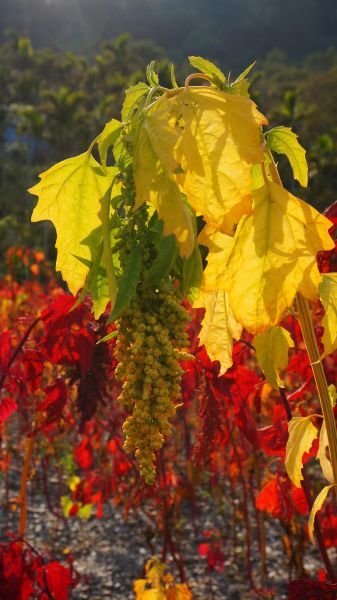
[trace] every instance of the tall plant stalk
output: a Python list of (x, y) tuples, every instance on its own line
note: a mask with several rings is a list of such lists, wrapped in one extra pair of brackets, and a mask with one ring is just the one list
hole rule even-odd
[[(337, 432), (334, 415), (327, 382), (316, 339), (311, 316), (308, 300), (298, 292), (295, 299), (298, 318), (307, 352), (313, 372), (317, 390), (325, 423), (326, 427), (334, 482), (337, 486)], [(270, 161), (270, 172), (274, 182), (282, 186), (282, 181), (274, 161), (272, 154), (269, 149), (268, 154)], [(335, 489), (337, 496), (337, 487)]]

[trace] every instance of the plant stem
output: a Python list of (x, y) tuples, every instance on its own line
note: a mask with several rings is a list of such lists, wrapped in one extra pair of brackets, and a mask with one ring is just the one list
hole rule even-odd
[(21, 538), (23, 538), (25, 534), (27, 519), (27, 484), (32, 453), (34, 442), (34, 437), (32, 436), (26, 440), (25, 456), (23, 468), (21, 476), (20, 493), (19, 499), (20, 509), (20, 520), (18, 536)]
[(299, 320), (303, 336), (309, 357), (314, 376), (321, 405), (323, 415), (326, 426), (334, 483), (337, 484), (337, 432), (333, 410), (327, 383), (316, 340), (309, 307), (308, 300), (298, 293), (296, 296), (296, 303)]
[[(296, 295), (296, 304), (299, 322), (301, 327), (303, 337), (309, 357), (315, 380), (318, 394), (326, 427), (334, 481), (333, 483), (337, 484), (337, 433), (335, 420), (324, 369), (320, 357), (313, 326), (308, 300), (298, 293)], [(267, 153), (270, 160), (270, 173), (274, 182), (282, 186), (282, 181), (270, 150), (268, 149)], [(337, 489), (335, 486), (336, 495), (337, 497)]]
[[(329, 578), (332, 582), (336, 582), (336, 576), (324, 543), (324, 539), (319, 519), (317, 515), (314, 525), (314, 529), (318, 547)], [(313, 501), (310, 491), (310, 483), (305, 464), (302, 471), (303, 479), (301, 483), (310, 511), (312, 509)], [(292, 418), (292, 413), (290, 405), (288, 401), (285, 388), (280, 387), (279, 389), (281, 398), (286, 411), (288, 423)]]

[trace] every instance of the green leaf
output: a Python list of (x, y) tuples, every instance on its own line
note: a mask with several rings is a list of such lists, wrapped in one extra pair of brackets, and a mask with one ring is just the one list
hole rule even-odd
[(279, 154), (285, 154), (289, 161), (293, 171), (294, 176), (304, 188), (308, 186), (308, 168), (305, 149), (302, 147), (298, 141), (298, 136), (294, 133), (290, 127), (280, 126), (272, 129), (267, 132), (266, 136), (268, 147), (273, 151)]
[(322, 276), (322, 281), (319, 287), (320, 295), (320, 299), (324, 307), (325, 313), (321, 323), (324, 330), (322, 338), (322, 342), (324, 346), (324, 352), (321, 358), (323, 358), (330, 354), (337, 349), (337, 273), (328, 273), (323, 275)]
[(79, 509), (77, 514), (79, 518), (87, 520), (85, 519), (87, 519), (91, 516), (93, 508), (93, 504), (89, 503), (89, 504), (80, 505)]
[(99, 340), (96, 344), (97, 345), (102, 344), (100, 343), (105, 343), (118, 336), (118, 331), (116, 330), (108, 334)]
[(256, 355), (258, 363), (265, 375), (268, 382), (275, 390), (279, 390), (279, 386), (283, 386), (283, 383), (279, 376), (279, 370), (285, 368), (288, 364), (288, 354), (289, 348), (294, 347), (294, 343), (288, 331), (279, 326), (275, 326), (263, 333), (255, 335), (253, 341), (253, 345), (256, 350)]
[(199, 292), (199, 291), (203, 276), (203, 266), (199, 247), (198, 243), (196, 243), (192, 253), (189, 257), (183, 259), (183, 290), (184, 296), (188, 297), (189, 301), (193, 303)]
[(159, 79), (158, 74), (154, 71), (155, 61), (153, 60), (147, 65), (146, 72), (146, 76), (151, 87), (155, 87), (159, 85)]
[(157, 255), (150, 268), (145, 274), (144, 279), (147, 284), (155, 284), (165, 277), (170, 270), (177, 256), (177, 244), (175, 236), (171, 234), (171, 235), (162, 238), (157, 247)]
[(220, 87), (220, 88), (224, 86), (226, 82), (226, 78), (224, 74), (216, 65), (209, 61), (201, 57), (195, 56), (189, 56), (188, 58), (191, 65), (192, 66), (200, 71), (205, 74), (211, 77), (212, 81), (216, 87)]
[(310, 451), (313, 441), (318, 437), (318, 430), (313, 424), (311, 420), (314, 415), (310, 415), (306, 417), (293, 417), (288, 425), (289, 436), (286, 448), (286, 454), (285, 465), (289, 477), (296, 487), (301, 487), (301, 480), (303, 479), (302, 470), (303, 465), (302, 462), (303, 454)]
[(142, 262), (142, 256), (141, 251), (138, 245), (135, 245), (127, 256), (124, 263), (122, 275), (120, 277), (118, 283), (118, 288), (116, 300), (114, 308), (109, 319), (109, 322), (114, 322), (119, 316), (124, 308), (128, 305), (135, 294), (140, 277), (143, 263)]
[(97, 141), (99, 154), (102, 165), (106, 166), (107, 153), (109, 148), (114, 145), (118, 138), (123, 127), (123, 125), (119, 120), (113, 119), (107, 123), (99, 136)]
[(86, 294), (90, 294), (93, 302), (93, 310), (95, 319), (98, 319), (104, 312), (109, 301), (109, 292), (107, 275), (103, 260), (103, 248), (102, 227), (98, 227), (90, 233), (90, 235), (81, 243), (89, 247), (91, 255), (91, 262), (84, 288), (83, 289), (78, 300), (82, 301)]
[(55, 165), (40, 175), (41, 181), (29, 189), (30, 193), (38, 195), (39, 199), (32, 215), (32, 221), (49, 220), (54, 224), (57, 233), (56, 246), (58, 252), (56, 264), (56, 270), (60, 271), (70, 290), (74, 295), (83, 287), (88, 270), (87, 265), (79, 263), (75, 256), (80, 256), (84, 259), (90, 260), (90, 250), (82, 245), (82, 241), (100, 223), (98, 214), (100, 209), (100, 201), (111, 185), (117, 170), (113, 167), (105, 169), (94, 159), (90, 153), (86, 152), (78, 156), (67, 159)]
[(132, 165), (132, 157), (125, 143), (125, 137), (122, 133), (116, 141), (113, 148), (113, 154), (118, 168), (122, 171), (126, 170), (128, 166)]
[(151, 88), (144, 82), (142, 82), (130, 87), (125, 93), (125, 99), (123, 105), (121, 114), (123, 121), (128, 121), (130, 118), (133, 112), (138, 106), (141, 100), (145, 98)]
[[(103, 239), (102, 225), (93, 230), (82, 242), (82, 244), (89, 247), (90, 251), (91, 260), (89, 261), (76, 255), (77, 260), (85, 264), (89, 268), (85, 284), (72, 310), (82, 302), (87, 294), (90, 294), (93, 302), (93, 312), (96, 320), (103, 314), (110, 299), (108, 280), (103, 254), (104, 250)], [(110, 220), (110, 245), (113, 246), (116, 242), (116, 238), (120, 225), (120, 219), (115, 213)], [(119, 270), (120, 266), (118, 253), (112, 253), (112, 259), (115, 270)]]
[(176, 79), (175, 73), (175, 69), (174, 64), (171, 64), (170, 69), (170, 73), (171, 83), (173, 88), (178, 88), (178, 85)]
[(314, 525), (316, 514), (322, 507), (325, 500), (331, 488), (335, 486), (335, 483), (324, 487), (316, 498), (312, 507), (309, 519), (308, 526), (308, 531), (310, 539), (314, 545), (315, 544), (314, 531)]
[(236, 79), (234, 83), (235, 84), (241, 81), (246, 78), (246, 77), (254, 67), (256, 63), (256, 61), (255, 61), (249, 65)]
[(64, 517), (69, 517), (69, 514), (71, 509), (73, 505), (73, 502), (70, 496), (61, 496), (60, 501)]

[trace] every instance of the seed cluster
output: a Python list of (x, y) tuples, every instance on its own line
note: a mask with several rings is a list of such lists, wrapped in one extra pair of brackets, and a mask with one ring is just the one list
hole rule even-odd
[(179, 361), (190, 357), (182, 349), (188, 346), (188, 339), (185, 329), (188, 318), (188, 314), (181, 304), (177, 290), (173, 289), (159, 289), (147, 288), (140, 285), (137, 295), (123, 312), (118, 324), (119, 334), (117, 338), (116, 357), (119, 362), (115, 376), (123, 382), (120, 400), (131, 413), (122, 427), (126, 438), (124, 448), (129, 452), (134, 451), (140, 467), (140, 472), (147, 484), (152, 484), (156, 476), (155, 461), (155, 452), (162, 447), (164, 439), (171, 431), (169, 420), (176, 412), (175, 402), (180, 396), (180, 386), (182, 370)]

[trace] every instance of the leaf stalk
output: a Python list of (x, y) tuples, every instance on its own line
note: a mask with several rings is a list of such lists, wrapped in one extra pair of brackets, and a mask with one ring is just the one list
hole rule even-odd
[(112, 256), (110, 237), (110, 228), (109, 224), (110, 218), (110, 200), (111, 192), (114, 181), (113, 182), (103, 197), (101, 203), (101, 207), (100, 216), (102, 224), (103, 244), (103, 258), (107, 274), (109, 294), (111, 303), (111, 312), (113, 309), (116, 301), (117, 289), (116, 279)]

